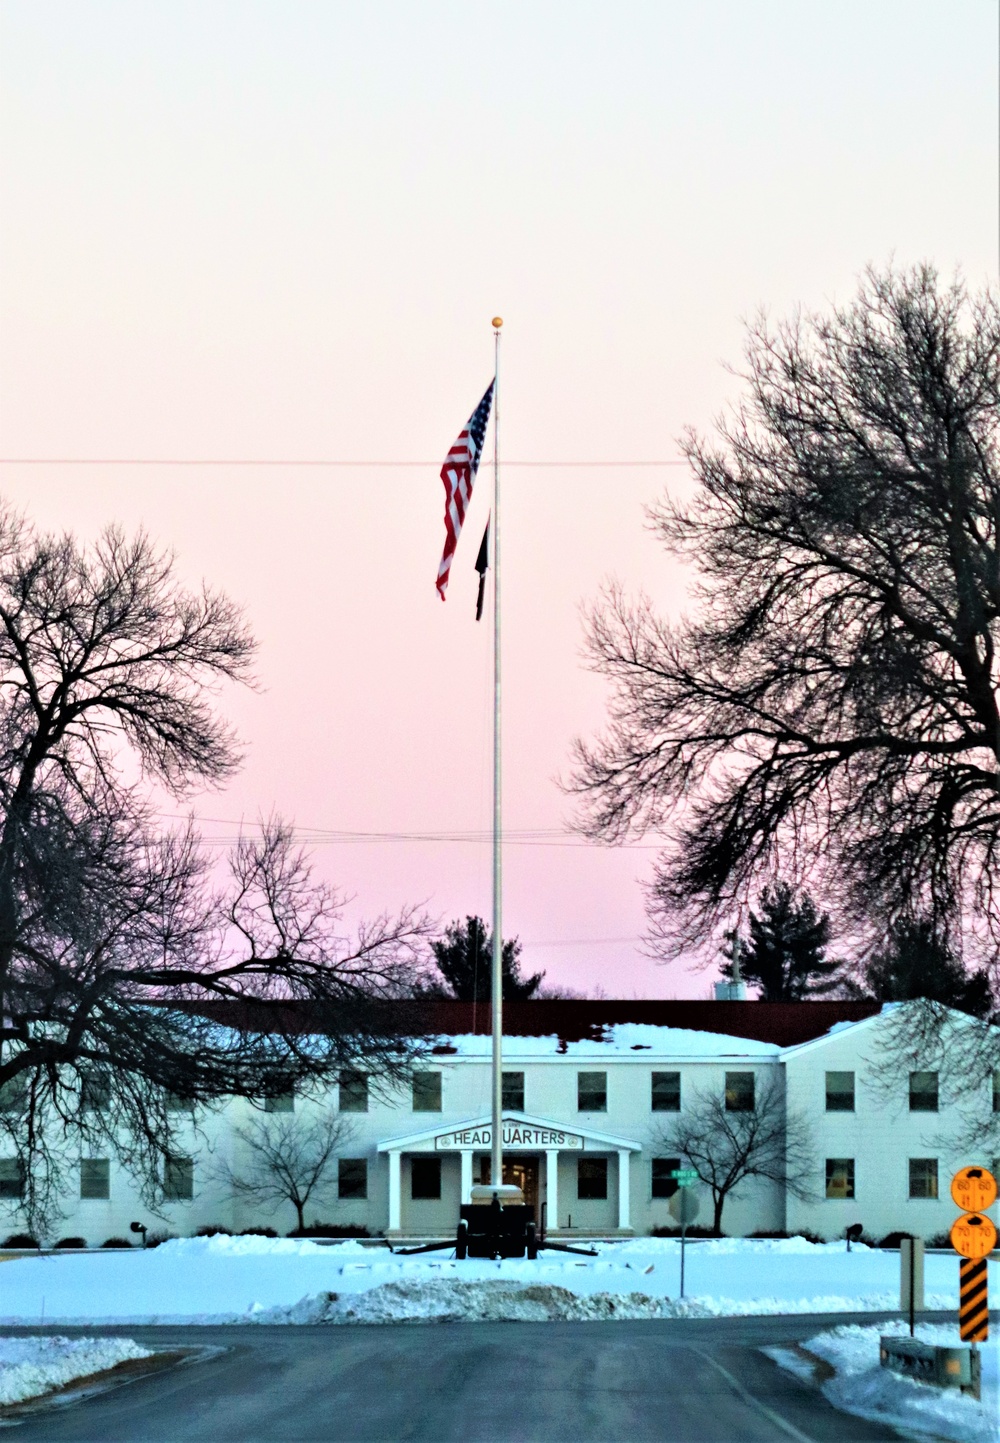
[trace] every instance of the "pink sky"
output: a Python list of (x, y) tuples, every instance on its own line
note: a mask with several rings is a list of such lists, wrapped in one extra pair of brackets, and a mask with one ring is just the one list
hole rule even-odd
[[(796, 3), (421, 3), (105, 3), (4, 0), (0, 16), (0, 457), (426, 460), (425, 469), (0, 466), (0, 490), (41, 525), (91, 536), (108, 520), (141, 527), (177, 553), (183, 577), (216, 583), (245, 605), (260, 643), (260, 692), (225, 699), (249, 746), (244, 771), (224, 793), (195, 800), (213, 839), (274, 807), (316, 839), (316, 865), (369, 912), (422, 900), (443, 919), (489, 910), (489, 845), (440, 838), (489, 829), (489, 631), (474, 624), (475, 554), (488, 503), (484, 471), (443, 607), (433, 587), (443, 539), (440, 460), (485, 387), (492, 367), (491, 315), (504, 315), (503, 454), (519, 461), (669, 460), (686, 424), (704, 428), (740, 387), (722, 364), (740, 360), (740, 316), (847, 298), (864, 264), (928, 258), (979, 285), (997, 280), (997, 8), (983, 0)], [(620, 995), (704, 995), (707, 975), (657, 967), (639, 952), (654, 844), (611, 852), (562, 833), (572, 808), (557, 786), (573, 736), (601, 725), (603, 687), (582, 669), (580, 608), (612, 574), (678, 609), (684, 584), (643, 529), (643, 508), (683, 470), (510, 468), (504, 476), (506, 820), (506, 930), (523, 938), (526, 964), (565, 984)], [(322, 833), (435, 834), (429, 839), (339, 841)]]

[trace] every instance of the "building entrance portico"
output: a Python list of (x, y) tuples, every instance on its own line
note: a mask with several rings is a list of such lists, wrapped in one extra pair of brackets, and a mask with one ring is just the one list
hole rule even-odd
[[(515, 1154), (511, 1157), (505, 1157), (503, 1168), (503, 1183), (520, 1187), (526, 1205), (532, 1208), (536, 1223), (541, 1223), (540, 1200), (540, 1176), (541, 1158), (537, 1156)], [(474, 1163), (473, 1175), (475, 1184), (488, 1184), (491, 1180), (491, 1158), (489, 1154), (477, 1154)]]
[[(562, 1231), (575, 1209), (577, 1216), (574, 1232), (582, 1228), (600, 1232), (630, 1232), (630, 1155), (641, 1152), (640, 1143), (579, 1127), (571, 1129), (544, 1119), (506, 1110), (503, 1115), (504, 1181), (519, 1183), (540, 1222), (543, 1203), (547, 1231)], [(492, 1131), (489, 1117), (481, 1117), (379, 1142), (378, 1151), (387, 1155), (389, 1170), (389, 1236), (400, 1236), (447, 1232), (457, 1223), (458, 1203), (469, 1203), (473, 1182), (488, 1176)], [(440, 1202), (432, 1211), (422, 1204), (419, 1219), (414, 1212), (404, 1220), (403, 1165), (412, 1170), (415, 1157), (435, 1155), (441, 1178)], [(575, 1156), (599, 1153), (609, 1160), (607, 1201), (598, 1209), (577, 1204), (575, 1193), (569, 1196)], [(616, 1198), (612, 1190), (612, 1173), (616, 1171)], [(567, 1162), (561, 1178), (560, 1160)]]

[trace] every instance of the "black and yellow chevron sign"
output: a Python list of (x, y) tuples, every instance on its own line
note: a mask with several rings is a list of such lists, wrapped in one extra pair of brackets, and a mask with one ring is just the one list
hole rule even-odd
[(962, 1259), (960, 1263), (960, 1282), (959, 1315), (960, 1336), (963, 1341), (976, 1342), (986, 1342), (988, 1337), (987, 1257), (975, 1259)]

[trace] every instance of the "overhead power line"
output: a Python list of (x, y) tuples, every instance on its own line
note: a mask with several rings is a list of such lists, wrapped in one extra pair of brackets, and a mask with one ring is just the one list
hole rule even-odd
[[(488, 829), (444, 829), (370, 831), (294, 826), (295, 841), (305, 844), (380, 844), (389, 842), (431, 844), (490, 845), (493, 833)], [(577, 840), (563, 828), (540, 828), (536, 829), (504, 829), (504, 845), (528, 847), (605, 848), (648, 850), (661, 851), (661, 844), (634, 842), (615, 844)], [(229, 846), (237, 839), (241, 832), (250, 833), (255, 829), (244, 821), (211, 817), (195, 817), (195, 823), (234, 828), (231, 834), (204, 835), (200, 838), (206, 845)], [(161, 813), (162, 818), (170, 820), (188, 820), (183, 814)]]
[[(492, 836), (434, 834), (422, 833), (315, 833), (295, 828), (295, 840), (303, 845), (400, 843), (425, 844), (491, 845)], [(661, 845), (634, 842), (608, 843), (585, 840), (554, 840), (526, 837), (506, 832), (502, 843), (506, 847), (536, 847), (574, 849), (641, 850), (662, 851)], [(208, 846), (230, 846), (236, 838), (232, 835), (226, 836), (203, 835), (200, 840)]]
[(523, 946), (533, 948), (550, 948), (570, 946), (576, 947), (598, 945), (614, 945), (640, 943), (646, 940), (643, 936), (630, 936), (626, 937), (599, 937), (532, 941), (524, 940)]
[[(90, 466), (223, 468), (227, 467), (262, 468), (400, 468), (439, 469), (442, 461), (383, 460), (244, 458), (61, 457), (0, 457), (0, 465), (45, 466)], [(654, 468), (688, 466), (688, 461), (684, 458), (660, 460), (508, 460), (503, 463), (505, 467), (557, 468)]]

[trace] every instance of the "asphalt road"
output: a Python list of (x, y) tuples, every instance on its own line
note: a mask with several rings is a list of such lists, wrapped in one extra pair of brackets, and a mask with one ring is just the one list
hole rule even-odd
[(817, 1389), (780, 1368), (756, 1350), (766, 1343), (791, 1344), (848, 1318), (763, 1318), (595, 1323), (449, 1324), (420, 1326), (168, 1328), (106, 1329), (157, 1347), (216, 1346), (225, 1352), (58, 1407), (49, 1407), (7, 1422), (11, 1441), (71, 1440), (75, 1443), (333, 1443), (417, 1440), (454, 1443), (694, 1443), (857, 1443), (898, 1438), (894, 1431), (847, 1416), (830, 1407)]

